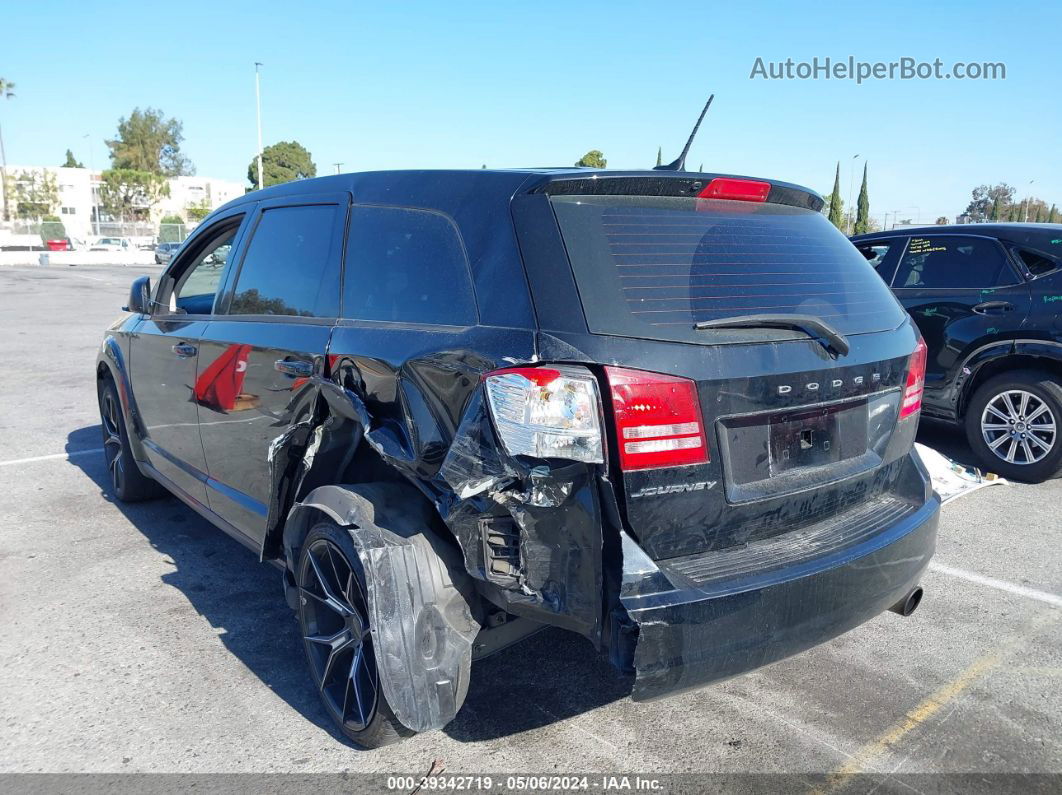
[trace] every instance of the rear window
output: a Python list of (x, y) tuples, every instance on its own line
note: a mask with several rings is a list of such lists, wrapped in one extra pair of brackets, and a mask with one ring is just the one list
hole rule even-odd
[[(736, 336), (734, 332), (694, 330), (696, 322), (753, 314), (808, 314), (820, 317), (845, 334), (885, 330), (902, 324), (904, 313), (885, 284), (855, 247), (819, 213), (786, 205), (667, 197), (594, 196), (555, 196), (551, 198), (573, 269), (590, 330), (595, 333), (705, 343)], [(763, 333), (769, 338), (800, 338), (801, 334), (774, 330)], [(753, 331), (742, 331), (742, 338), (761, 336)]]

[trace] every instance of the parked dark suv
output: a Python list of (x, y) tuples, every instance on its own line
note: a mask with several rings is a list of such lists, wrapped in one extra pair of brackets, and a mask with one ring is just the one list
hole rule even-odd
[(919, 416), (925, 352), (917, 330), (873, 270), (820, 213), (821, 197), (785, 183), (701, 174), (567, 170), (365, 173), (301, 181), (248, 194), (205, 218), (152, 289), (144, 277), (133, 283), (128, 314), (107, 331), (96, 367), (106, 452), (117, 498), (134, 501), (168, 490), (279, 569), (300, 625), (310, 670), (327, 710), (349, 738), (369, 747), (448, 723), (465, 700), (471, 663), (549, 624), (585, 635), (631, 678), (634, 699), (646, 699), (733, 676), (823, 642), (887, 610), (909, 614), (922, 597), (918, 582), (934, 549), (939, 502), (912, 446)]
[(1056, 426), (1062, 421), (1062, 225), (1006, 223), (927, 227), (853, 236), (856, 247), (886, 281), (917, 324), (929, 348), (923, 405), (926, 416), (964, 426), (968, 442), (985, 467), (1008, 478), (1038, 482), (1062, 472), (1062, 447)]

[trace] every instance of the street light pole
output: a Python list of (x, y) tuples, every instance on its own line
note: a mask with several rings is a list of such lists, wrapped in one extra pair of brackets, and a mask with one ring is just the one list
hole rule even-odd
[[(1023, 222), (1028, 223), (1029, 197), (1030, 199), (1028, 187), (1027, 189), (1027, 196), (1024, 202), (1024, 218)], [(1028, 184), (1031, 185), (1036, 181), (1031, 179)]]
[(90, 138), (90, 134), (85, 134), (81, 137), (86, 140), (86, 144), (88, 149), (88, 155), (90, 163), (89, 174), (89, 180), (90, 194), (93, 206), (93, 214), (95, 222), (95, 229), (94, 236), (99, 237), (99, 226), (100, 220), (99, 216), (98, 195), (98, 190), (94, 188), (93, 182), (94, 180), (94, 160)]
[(255, 62), (256, 103), (257, 117), (257, 136), (258, 146), (257, 153), (258, 189), (264, 188), (263, 153), (262, 133), (261, 110), (260, 79), (259, 69), (263, 64), (260, 62)]

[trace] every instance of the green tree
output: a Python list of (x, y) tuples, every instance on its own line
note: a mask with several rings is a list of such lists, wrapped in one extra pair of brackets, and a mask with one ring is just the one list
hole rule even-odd
[(84, 168), (84, 164), (76, 160), (71, 150), (67, 148), (66, 152), (65, 161), (61, 167), (68, 168)]
[(168, 176), (191, 175), (195, 171), (190, 161), (180, 152), (180, 145), (183, 140), (182, 123), (174, 118), (166, 119), (162, 111), (150, 107), (144, 110), (136, 107), (129, 117), (119, 119), (117, 137), (106, 142), (110, 152), (113, 169), (143, 172)]
[(656, 166), (658, 167), (662, 165), (662, 147), (658, 147), (658, 151), (656, 159)]
[[(316, 167), (308, 150), (296, 141), (281, 142), (263, 148), (262, 156), (265, 179), (264, 187), (316, 176)], [(254, 190), (259, 188), (257, 157), (252, 159), (247, 171), (247, 178)]]
[(575, 163), (575, 167), (585, 167), (603, 169), (607, 167), (607, 161), (602, 152), (596, 149), (589, 151)]
[(1007, 216), (1007, 209), (1012, 205), (1015, 189), (1004, 182), (993, 186), (981, 185), (971, 191), (972, 199), (964, 212), (975, 221), (983, 221), (995, 218), (1002, 218)]
[(949, 223), (949, 219), (945, 216), (939, 216), (936, 220), (936, 225), (946, 225)]
[(1048, 223), (1059, 223), (1059, 214), (1056, 205), (1052, 203), (1049, 213), (1048, 219)]
[(843, 223), (842, 206), (843, 203), (840, 196), (839, 165), (839, 160), (835, 172), (835, 179), (829, 202), (828, 219), (836, 227), (840, 229)]
[[(3, 142), (2, 129), (0, 129), (0, 191), (3, 207), (3, 220), (7, 221), (10, 220), (10, 205), (7, 192), (8, 188), (6, 154)], [(14, 82), (5, 79), (0, 76), (0, 99), (10, 100), (15, 97), (14, 90), (15, 86)]]
[(182, 242), (183, 238), (183, 233), (184, 220), (180, 215), (174, 214), (169, 214), (160, 219), (159, 226), (158, 243)]
[(40, 235), (42, 242), (46, 244), (48, 240), (61, 240), (66, 238), (67, 234), (64, 225), (59, 217), (55, 215), (45, 215), (40, 226)]
[(131, 169), (110, 169), (101, 173), (100, 202), (102, 209), (110, 215), (123, 221), (130, 220), (145, 220), (149, 217), (151, 209), (165, 196), (170, 195), (169, 184), (163, 175), (156, 173)]
[(53, 213), (59, 201), (58, 189), (54, 175), (45, 169), (29, 169), (7, 176), (5, 182), (5, 194), (11, 201), (16, 217), (23, 219), (38, 219)]
[(857, 202), (857, 211), (854, 229), (854, 234), (863, 234), (869, 231), (869, 208), (868, 183), (867, 164), (865, 160), (864, 165), (864, 170), (862, 182)]

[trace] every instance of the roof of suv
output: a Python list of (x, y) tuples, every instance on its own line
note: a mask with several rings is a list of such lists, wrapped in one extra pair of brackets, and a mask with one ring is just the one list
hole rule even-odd
[(739, 179), (758, 179), (770, 182), (776, 188), (787, 189), (807, 195), (811, 203), (821, 205), (822, 199), (818, 193), (802, 186), (771, 179), (745, 177), (738, 175), (690, 172), (676, 172), (649, 170), (609, 170), (575, 167), (542, 167), (515, 169), (394, 170), (382, 171), (354, 172), (294, 181), (250, 192), (226, 204), (226, 208), (253, 201), (258, 201), (323, 192), (353, 191), (356, 187), (363, 190), (367, 187), (383, 187), (392, 181), (436, 183), (440, 180), (473, 181), (480, 185), (490, 184), (493, 189), (517, 191), (524, 187), (531, 188), (559, 180), (592, 180), (596, 182), (617, 179), (651, 180), (658, 183), (665, 180), (680, 180), (703, 183), (717, 177), (727, 177)]

